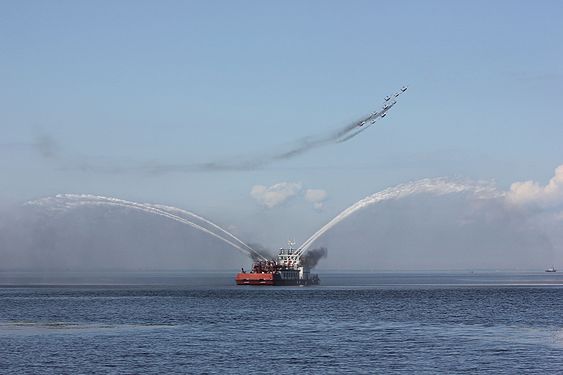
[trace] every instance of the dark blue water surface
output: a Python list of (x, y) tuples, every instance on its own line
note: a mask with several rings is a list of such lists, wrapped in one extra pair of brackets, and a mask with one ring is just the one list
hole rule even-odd
[(99, 274), (52, 274), (2, 273), (0, 277), (0, 374), (174, 374), (225, 373), (331, 374), (350, 373), (563, 373), (563, 275), (536, 273), (431, 274), (413, 273), (347, 274), (320, 274), (323, 285), (316, 287), (238, 287), (233, 285), (232, 274), (157, 273)]

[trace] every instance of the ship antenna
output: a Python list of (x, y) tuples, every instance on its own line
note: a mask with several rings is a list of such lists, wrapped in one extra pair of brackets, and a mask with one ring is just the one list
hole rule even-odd
[(295, 240), (288, 240), (288, 245), (290, 250), (293, 250), (293, 246), (295, 245)]

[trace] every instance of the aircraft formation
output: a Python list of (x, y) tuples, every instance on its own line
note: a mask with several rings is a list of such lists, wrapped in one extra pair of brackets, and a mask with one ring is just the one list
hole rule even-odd
[(392, 107), (397, 104), (397, 101), (400, 95), (408, 90), (408, 86), (403, 86), (401, 89), (392, 95), (389, 95), (384, 98), (384, 102), (381, 109), (375, 111), (371, 113), (365, 117), (359, 120), (350, 126), (341, 134), (341, 138), (337, 142), (342, 142), (346, 141), (355, 136), (366, 129), (373, 124), (380, 118), (384, 118)]
[(367, 118), (362, 120), (358, 125), (358, 127), (364, 126), (366, 122), (370, 121), (370, 125), (374, 123), (378, 117), (382, 118), (386, 116), (388, 111), (397, 103), (397, 98), (404, 92), (409, 88), (407, 86), (403, 86), (401, 89), (392, 96), (387, 96), (384, 98), (385, 102), (382, 107), (380, 111), (375, 111), (370, 114)]

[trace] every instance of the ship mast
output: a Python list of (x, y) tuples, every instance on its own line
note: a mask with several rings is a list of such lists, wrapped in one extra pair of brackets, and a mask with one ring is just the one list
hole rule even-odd
[(278, 265), (287, 266), (287, 267), (296, 266), (300, 265), (300, 258), (301, 254), (298, 253), (297, 249), (294, 249), (295, 241), (289, 240), (288, 243), (288, 248), (286, 249), (281, 248), (278, 257)]

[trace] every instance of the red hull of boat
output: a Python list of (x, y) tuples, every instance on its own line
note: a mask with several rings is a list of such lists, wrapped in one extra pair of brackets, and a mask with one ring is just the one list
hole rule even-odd
[(235, 280), (237, 285), (275, 285), (274, 277), (274, 273), (237, 273)]

